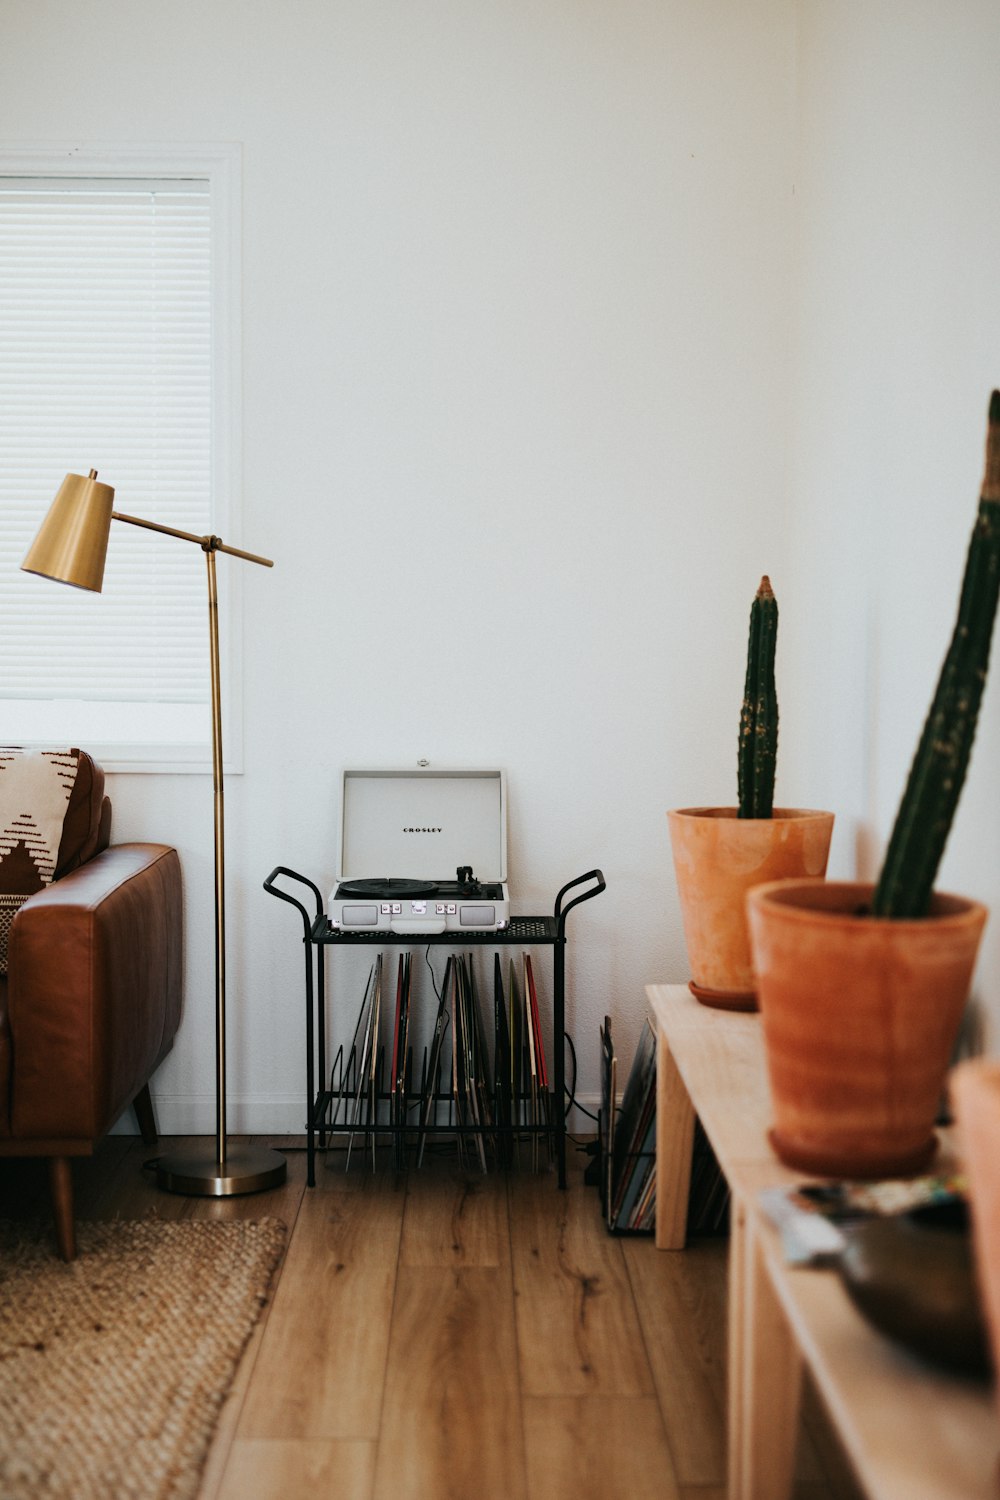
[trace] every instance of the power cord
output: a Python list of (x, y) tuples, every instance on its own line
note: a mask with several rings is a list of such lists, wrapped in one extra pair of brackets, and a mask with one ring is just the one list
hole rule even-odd
[(577, 1060), (575, 1048), (572, 1038), (568, 1032), (564, 1032), (564, 1041), (569, 1045), (572, 1061), (572, 1086), (565, 1089), (567, 1097), (564, 1113), (564, 1120), (568, 1118), (570, 1112), (574, 1107), (587, 1117), (598, 1124), (600, 1118), (577, 1101), (576, 1096), (577, 1070)]

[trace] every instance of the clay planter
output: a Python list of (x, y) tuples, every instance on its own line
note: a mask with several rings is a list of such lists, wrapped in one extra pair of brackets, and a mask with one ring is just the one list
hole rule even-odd
[(1000, 1371), (1000, 1172), (996, 1169), (1000, 1158), (1000, 1061), (990, 1058), (975, 1058), (959, 1064), (950, 1076), (950, 1096), (958, 1126), (960, 1151), (967, 1181), (972, 1225), (973, 1254), (979, 1298), (987, 1326), (995, 1371)]
[(870, 884), (799, 881), (761, 886), (748, 895), (749, 920), (773, 1109), (772, 1147), (783, 1163), (811, 1174), (863, 1178), (905, 1175), (921, 1171), (936, 1150), (934, 1124), (953, 1047), (963, 1013), (987, 912), (982, 904), (935, 892), (930, 915), (914, 921), (864, 916), (873, 888)]
[(690, 989), (699, 1001), (717, 1008), (755, 1011), (757, 1007), (745, 906), (746, 892), (751, 886), (784, 878), (825, 875), (834, 819), (833, 813), (791, 808), (775, 808), (772, 819), (739, 819), (735, 807), (696, 807), (669, 811), (667, 815), (691, 976)]

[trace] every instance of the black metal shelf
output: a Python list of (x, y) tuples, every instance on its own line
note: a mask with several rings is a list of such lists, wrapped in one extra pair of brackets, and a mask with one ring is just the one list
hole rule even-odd
[[(330, 1113), (342, 1096), (338, 1090), (324, 1089), (316, 1096), (312, 1127), (321, 1140), (319, 1149), (323, 1149), (328, 1139), (339, 1138), (352, 1146), (356, 1139), (368, 1143), (380, 1139), (399, 1144), (403, 1155), (408, 1150), (418, 1152), (423, 1138), (445, 1137), (458, 1139), (479, 1138), (498, 1167), (511, 1166), (520, 1156), (520, 1146), (525, 1143), (537, 1154), (538, 1146), (543, 1145), (549, 1158), (558, 1153), (558, 1143), (553, 1095), (547, 1095), (550, 1124), (531, 1125), (522, 1121), (512, 1124), (487, 1124), (461, 1123), (453, 1119), (425, 1124), (415, 1117), (398, 1124), (388, 1120), (353, 1124), (346, 1120), (330, 1123)], [(427, 1101), (422, 1094), (413, 1093), (407, 1096), (404, 1110), (412, 1115)], [(450, 1110), (454, 1104), (453, 1095), (441, 1093), (433, 1096), (435, 1105)], [(383, 1091), (376, 1096), (376, 1105), (393, 1106), (393, 1096)], [(358, 1148), (363, 1152), (367, 1147), (363, 1144)]]
[[(323, 1149), (327, 1134), (407, 1138), (421, 1129), (416, 1123), (371, 1120), (364, 1123), (331, 1126), (325, 1119), (331, 1101), (343, 1091), (316, 1088), (317, 1065), (320, 1079), (326, 1081), (326, 1012), (324, 948), (330, 946), (424, 947), (428, 945), (464, 948), (536, 945), (553, 947), (553, 1087), (548, 1099), (550, 1121), (546, 1124), (492, 1124), (488, 1128), (456, 1124), (427, 1124), (424, 1133), (462, 1135), (476, 1133), (514, 1142), (529, 1136), (550, 1138), (555, 1151), (560, 1189), (566, 1187), (565, 1025), (565, 967), (566, 919), (571, 908), (605, 891), (602, 871), (595, 869), (564, 885), (556, 897), (552, 916), (513, 916), (504, 931), (468, 931), (431, 933), (345, 932), (331, 927), (318, 886), (289, 867), (277, 866), (262, 884), (268, 893), (296, 907), (302, 919), (305, 960), (307, 1140), (307, 1184), (315, 1187), (315, 1156), (317, 1134)], [(312, 892), (314, 910), (276, 884), (281, 879), (296, 882)], [(590, 882), (591, 886), (563, 903), (569, 892)], [(378, 1103), (391, 1103), (391, 1095), (379, 1092)], [(406, 1108), (423, 1096), (407, 1096)]]

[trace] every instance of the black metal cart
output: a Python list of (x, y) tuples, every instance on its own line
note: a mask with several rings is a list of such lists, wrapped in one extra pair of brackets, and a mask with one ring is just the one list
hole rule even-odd
[[(595, 869), (564, 885), (555, 898), (553, 916), (514, 916), (505, 930), (445, 932), (420, 936), (380, 931), (342, 931), (331, 927), (320, 891), (310, 879), (287, 867), (277, 866), (264, 881), (264, 890), (295, 907), (302, 918), (305, 965), (307, 1134), (307, 1183), (315, 1187), (315, 1149), (324, 1149), (329, 1128), (326, 1122), (333, 1095), (327, 1084), (327, 1036), (324, 947), (342, 945), (422, 947), (428, 944), (464, 949), (469, 947), (550, 946), (553, 950), (553, 1073), (548, 1126), (533, 1128), (550, 1134), (554, 1144), (560, 1189), (566, 1187), (565, 1016), (565, 972), (566, 920), (571, 908), (606, 890), (602, 871)], [(387, 1136), (413, 1130), (411, 1125), (371, 1120), (351, 1127), (357, 1134)], [(278, 887), (278, 880), (295, 882), (312, 893), (312, 910), (296, 896)], [(454, 1135), (470, 1128), (453, 1122), (428, 1126), (433, 1133)], [(524, 1134), (529, 1127), (511, 1124), (502, 1126), (493, 1125), (490, 1131)], [(591, 881), (591, 887), (563, 903), (569, 892)], [(322, 1086), (316, 1086), (317, 1069)]]

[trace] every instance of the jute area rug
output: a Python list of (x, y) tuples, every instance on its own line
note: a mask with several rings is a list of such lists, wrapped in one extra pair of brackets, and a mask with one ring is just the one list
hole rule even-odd
[(0, 1223), (0, 1500), (191, 1500), (196, 1495), (212, 1434), (242, 1351), (267, 1299), (270, 1280), (284, 1244), (285, 1226), (273, 1218), (254, 1221), (77, 1223), (78, 1259), (68, 1265), (56, 1258), (49, 1227)]

